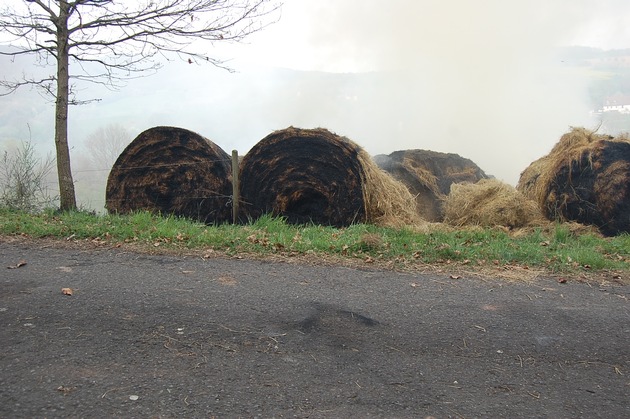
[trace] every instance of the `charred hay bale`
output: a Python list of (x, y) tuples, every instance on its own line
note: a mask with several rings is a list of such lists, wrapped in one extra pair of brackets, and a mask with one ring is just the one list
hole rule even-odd
[(469, 182), (474, 183), (481, 179), (489, 177), (473, 162), (456, 154), (415, 149), (409, 150), (396, 151), (388, 155), (375, 156), (375, 161), (379, 167), (389, 173), (396, 179), (405, 184), (415, 198), (417, 211), (423, 219), (430, 221), (442, 221), (444, 216), (442, 206), (443, 201), (449, 193), (452, 183)]
[(627, 136), (614, 137), (598, 134), (584, 128), (573, 128), (568, 133), (564, 134), (549, 154), (533, 162), (521, 175), (517, 188), (538, 203), (547, 219), (558, 221), (573, 221), (584, 224), (597, 226), (604, 235), (611, 236), (630, 231), (630, 141)]
[(420, 221), (413, 209), (413, 199), (404, 186), (379, 169), (365, 151), (349, 139), (337, 135), (325, 129), (303, 129), (291, 127), (271, 133), (255, 145), (244, 157), (240, 169), (240, 184), (242, 217), (254, 219), (268, 213), (286, 218), (287, 222), (297, 224), (310, 222), (340, 227), (354, 223), (369, 222), (385, 225), (398, 224), (409, 224)]
[(543, 226), (548, 223), (535, 201), (528, 198), (512, 186), (495, 179), (482, 179), (475, 183), (459, 183), (451, 185), (450, 193), (444, 202), (444, 222), (457, 227), (468, 226), (479, 226), (488, 227), (503, 226), (511, 229), (538, 226)]
[(112, 168), (108, 178), (106, 193), (106, 209), (112, 213), (127, 213), (139, 210), (145, 210), (195, 219), (209, 224), (227, 221), (231, 219), (230, 197), (232, 193), (231, 166), (230, 156), (211, 141), (195, 133), (182, 128), (168, 127), (154, 127), (143, 132), (135, 138), (121, 154)]

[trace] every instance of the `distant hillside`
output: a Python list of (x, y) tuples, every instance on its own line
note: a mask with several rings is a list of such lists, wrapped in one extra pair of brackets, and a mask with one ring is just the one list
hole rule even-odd
[(611, 70), (630, 69), (630, 49), (605, 50), (596, 48), (584, 47), (575, 46), (577, 47), (565, 47), (557, 49), (556, 54), (561, 61), (574, 66), (584, 66), (601, 69)]
[(592, 80), (589, 86), (589, 94), (593, 109), (601, 109), (609, 97), (617, 95), (621, 95), (630, 96), (630, 49), (612, 50), (604, 50), (595, 48), (581, 47), (558, 48), (557, 53), (558, 58), (566, 65), (578, 67), (583, 67), (591, 71), (593, 75)]
[(589, 74), (588, 96), (590, 105), (601, 124), (600, 131), (615, 135), (621, 132), (630, 132), (630, 113), (614, 111), (602, 111), (614, 104), (624, 107), (630, 107), (630, 49), (605, 50), (585, 47), (558, 48), (556, 55), (563, 64), (572, 67), (580, 67), (585, 69)]

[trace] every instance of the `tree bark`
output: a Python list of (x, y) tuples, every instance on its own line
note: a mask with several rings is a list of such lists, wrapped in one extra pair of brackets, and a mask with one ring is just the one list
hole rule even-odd
[(55, 141), (57, 166), (60, 195), (60, 210), (65, 211), (75, 210), (77, 208), (74, 184), (71, 169), (68, 141), (68, 118), (69, 96), (69, 49), (68, 18), (70, 6), (67, 1), (61, 1), (59, 14), (57, 24), (57, 85), (55, 109)]
[[(0, 90), (8, 89), (9, 93), (24, 85), (38, 85), (55, 99), (55, 131), (54, 136), (59, 187), (60, 209), (64, 211), (76, 209), (76, 196), (71, 167), (68, 139), (68, 106), (82, 103), (73, 99), (70, 78), (75, 78), (117, 88), (120, 82), (132, 75), (157, 70), (160, 66), (159, 59), (164, 54), (173, 54), (190, 62), (208, 62), (220, 68), (226, 68), (222, 61), (211, 57), (193, 47), (199, 42), (239, 41), (263, 28), (266, 24), (256, 22), (279, 9), (279, 5), (267, 10), (266, 4), (277, 0), (175, 0), (115, 2), (111, 0), (25, 0), (26, 8), (22, 9), (0, 6), (0, 33), (8, 35), (8, 43), (0, 39), (0, 44), (16, 44), (0, 55), (14, 57), (29, 53), (37, 54), (47, 64), (50, 57), (55, 59), (57, 67), (56, 77), (48, 76), (33, 79), (24, 75), (21, 81), (13, 82), (0, 78)], [(76, 74), (69, 74), (69, 60), (78, 63)], [(96, 72), (87, 71), (80, 65), (89, 62)]]

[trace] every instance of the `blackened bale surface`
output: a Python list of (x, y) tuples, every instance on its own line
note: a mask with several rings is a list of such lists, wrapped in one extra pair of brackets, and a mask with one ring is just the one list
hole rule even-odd
[(266, 213), (284, 217), (288, 222), (297, 224), (311, 222), (324, 225), (343, 226), (366, 221), (366, 213), (362, 185), (364, 174), (358, 158), (360, 148), (354, 143), (325, 129), (303, 129), (291, 127), (271, 133), (255, 145), (244, 157), (241, 165), (240, 176), (241, 204), (243, 219), (255, 219)]
[(517, 188), (536, 201), (549, 219), (561, 221), (575, 221), (584, 224), (597, 226), (602, 233), (611, 236), (630, 231), (630, 141), (626, 135), (615, 137), (604, 135), (582, 128), (573, 128), (568, 133), (564, 134), (549, 154), (533, 162), (521, 175)]
[(472, 161), (453, 153), (444, 153), (427, 150), (415, 149), (396, 151), (388, 155), (381, 155), (375, 156), (374, 160), (380, 168), (389, 173), (396, 179), (405, 184), (415, 198), (418, 214), (428, 221), (443, 221), (444, 213), (442, 204), (450, 192), (451, 185), (455, 183), (466, 182), (474, 183), (478, 181), (489, 177)]
[(521, 174), (521, 178), (517, 187), (537, 201), (546, 217), (552, 220), (565, 221), (573, 221), (584, 224), (597, 226), (602, 234), (611, 236), (630, 231), (630, 141), (626, 138), (614, 138), (609, 136), (599, 135), (584, 129), (577, 128), (564, 135), (550, 154), (534, 162)]
[(231, 163), (229, 155), (211, 141), (195, 133), (185, 129), (172, 127), (154, 127), (143, 132), (123, 151), (113, 166), (108, 179), (106, 193), (106, 208), (111, 213), (127, 213), (138, 210), (145, 210), (195, 219), (207, 223), (220, 223), (231, 219), (231, 200), (232, 188)]

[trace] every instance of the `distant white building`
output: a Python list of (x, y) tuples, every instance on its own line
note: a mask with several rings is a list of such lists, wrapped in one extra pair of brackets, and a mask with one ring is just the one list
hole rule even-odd
[(604, 112), (609, 112), (614, 111), (625, 114), (630, 114), (630, 95), (616, 94), (605, 99), (604, 104), (602, 110)]

